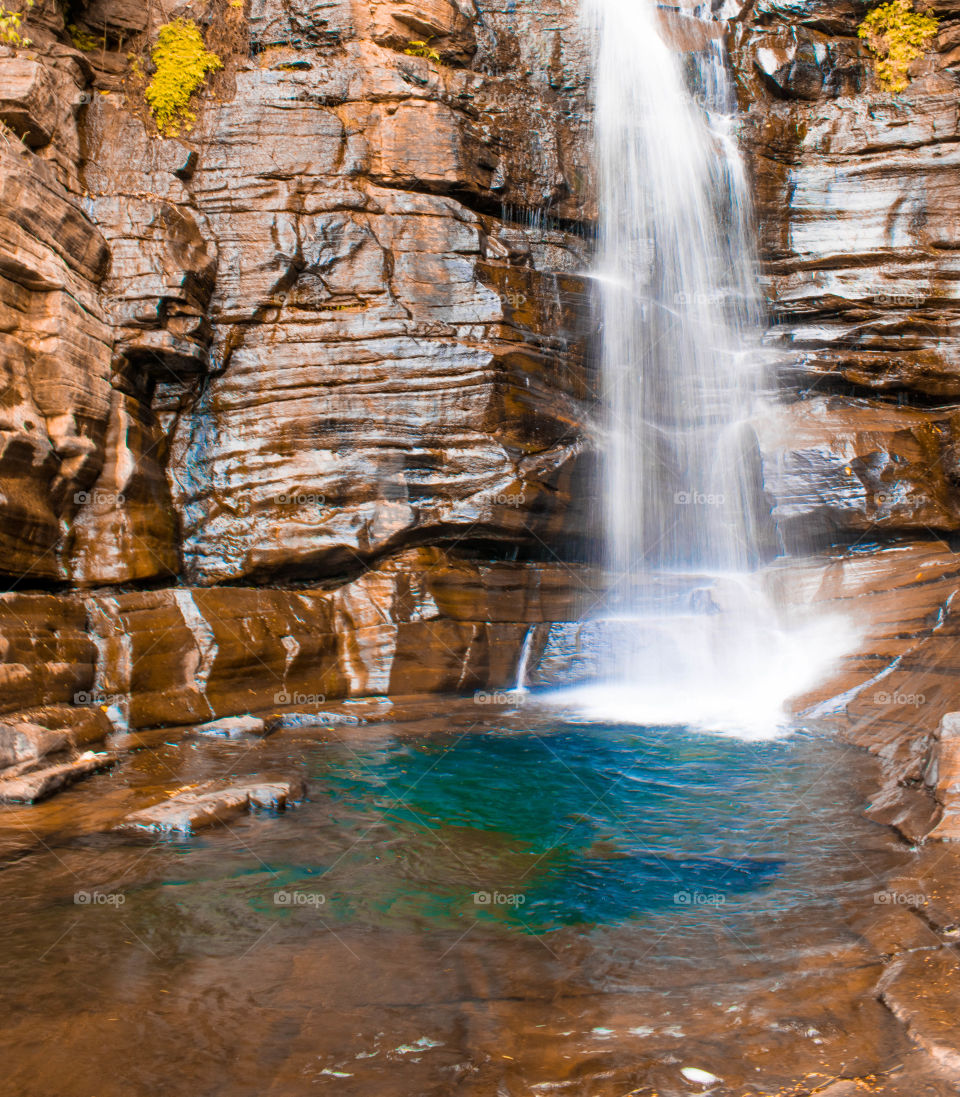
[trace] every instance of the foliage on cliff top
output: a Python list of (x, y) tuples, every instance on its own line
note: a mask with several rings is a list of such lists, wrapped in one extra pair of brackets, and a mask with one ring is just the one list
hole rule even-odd
[(929, 48), (939, 28), (937, 18), (914, 12), (910, 0), (891, 0), (871, 10), (858, 28), (858, 36), (866, 41), (868, 47), (878, 59), (876, 67), (881, 84), (889, 91), (900, 92), (908, 86), (907, 73), (909, 66)]
[(218, 55), (207, 50), (199, 29), (194, 21), (178, 18), (160, 28), (156, 45), (150, 55), (157, 70), (145, 92), (145, 96), (160, 132), (165, 136), (177, 136), (182, 125), (189, 132), (196, 116), (189, 108), (191, 97), (202, 84), (207, 73), (221, 69), (223, 65)]
[[(31, 40), (22, 36), (20, 28), (23, 17), (23, 12), (9, 10), (0, 4), (0, 43), (16, 47), (23, 47), (31, 45)], [(26, 7), (32, 7), (35, 0), (26, 0)]]

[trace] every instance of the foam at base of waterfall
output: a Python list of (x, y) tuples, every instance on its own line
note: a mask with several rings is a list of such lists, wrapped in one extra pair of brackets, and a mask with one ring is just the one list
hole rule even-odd
[(604, 637), (601, 647), (620, 647), (619, 657), (609, 662), (598, 652), (600, 666), (617, 666), (616, 676), (602, 676), (571, 687), (537, 693), (537, 701), (557, 708), (570, 718), (614, 724), (656, 727), (681, 727), (757, 741), (788, 735), (795, 724), (787, 703), (816, 686), (857, 642), (858, 635), (848, 620), (837, 616), (820, 617), (788, 627), (772, 627), (764, 615), (687, 614), (628, 616), (595, 620), (590, 624)]

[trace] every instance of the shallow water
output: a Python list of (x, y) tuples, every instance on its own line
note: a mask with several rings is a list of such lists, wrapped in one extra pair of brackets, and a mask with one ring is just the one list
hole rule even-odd
[[(897, 857), (886, 831), (865, 821), (855, 780), (860, 755), (805, 733), (775, 742), (746, 742), (658, 728), (634, 729), (568, 724), (531, 706), (512, 712), (436, 701), (428, 718), (236, 742), (184, 741), (133, 756), (117, 775), (99, 777), (36, 810), (33, 839), (0, 872), (5, 944), (2, 951), (3, 1061), (11, 1091), (20, 1094), (300, 1094), (589, 1093), (688, 1091), (678, 1067), (689, 1064), (734, 1079), (767, 1062), (786, 1077), (806, 1048), (817, 1062), (840, 1036), (815, 1017), (855, 997), (867, 960), (844, 919), (844, 905), (865, 900)], [(103, 833), (103, 803), (133, 802), (159, 783), (169, 787), (227, 773), (288, 772), (299, 767), (310, 779), (310, 801), (282, 815), (262, 814), (179, 841), (146, 841)], [(797, 1023), (816, 1034), (797, 1039)]]

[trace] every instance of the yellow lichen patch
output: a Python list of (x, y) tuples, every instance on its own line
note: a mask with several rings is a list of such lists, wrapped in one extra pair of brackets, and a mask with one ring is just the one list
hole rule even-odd
[(869, 12), (858, 29), (858, 36), (866, 41), (867, 46), (877, 58), (876, 69), (881, 83), (888, 91), (897, 92), (904, 91), (908, 84), (907, 74), (910, 64), (929, 48), (939, 28), (937, 18), (914, 12), (910, 0), (891, 0)]
[(408, 47), (404, 51), (405, 54), (424, 58), (438, 62), (442, 61), (441, 60), (440, 54), (428, 44), (431, 39), (424, 40), (414, 40), (409, 42)]
[(201, 85), (207, 73), (221, 69), (222, 61), (216, 54), (207, 50), (199, 29), (193, 21), (178, 18), (160, 28), (157, 41), (151, 55), (156, 71), (144, 94), (159, 130), (165, 136), (176, 136), (182, 127), (190, 131), (196, 115), (189, 108), (191, 98)]
[(67, 28), (70, 37), (74, 47), (82, 52), (91, 52), (98, 49), (106, 49), (106, 37), (98, 38), (89, 34), (80, 28), (74, 23), (70, 23)]
[[(16, 47), (25, 47), (32, 44), (30, 39), (22, 36), (21, 32), (22, 12), (7, 9), (0, 4), (0, 43)], [(26, 0), (26, 7), (32, 7), (35, 0)]]

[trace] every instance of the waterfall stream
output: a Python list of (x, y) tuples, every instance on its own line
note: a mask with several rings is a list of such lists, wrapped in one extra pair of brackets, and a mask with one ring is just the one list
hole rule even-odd
[(784, 724), (784, 701), (812, 685), (849, 644), (849, 634), (835, 622), (786, 627), (781, 610), (766, 593), (759, 568), (776, 553), (777, 539), (764, 489), (754, 424), (766, 406), (761, 347), (762, 319), (747, 180), (733, 133), (737, 106), (719, 24), (697, 23), (707, 44), (686, 55), (668, 42), (653, 0), (585, 0), (585, 14), (595, 38), (594, 103), (600, 239), (594, 273), (601, 301), (604, 465), (602, 514), (610, 585), (594, 636), (600, 636), (598, 683), (577, 690), (575, 702), (591, 716), (640, 723), (693, 725), (757, 736), (772, 734)]

